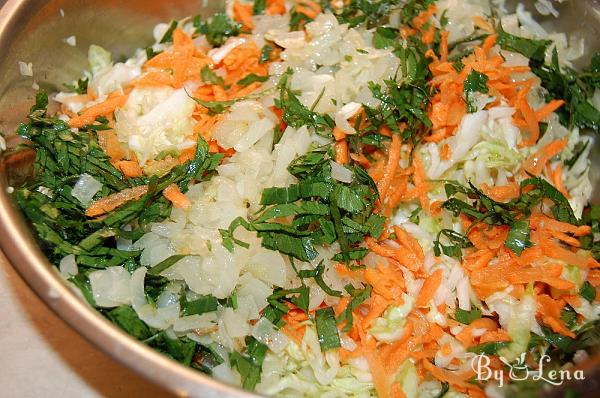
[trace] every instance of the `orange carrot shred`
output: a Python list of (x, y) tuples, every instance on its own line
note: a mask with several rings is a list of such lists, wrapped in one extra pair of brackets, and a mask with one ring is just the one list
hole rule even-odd
[(114, 112), (118, 108), (123, 106), (126, 102), (128, 98), (128, 95), (124, 94), (112, 97), (101, 103), (92, 106), (86, 109), (79, 115), (69, 120), (69, 126), (73, 128), (79, 128), (94, 123), (97, 117), (102, 116), (106, 116)]
[(148, 191), (148, 185), (143, 185), (132, 188), (128, 188), (121, 191), (98, 200), (92, 203), (90, 207), (86, 210), (86, 216), (91, 217), (103, 215), (132, 200), (136, 200), (145, 195)]
[(191, 201), (180, 191), (179, 186), (173, 183), (168, 186), (168, 187), (164, 189), (163, 194), (165, 198), (166, 198), (176, 206), (182, 209), (188, 209), (191, 205)]
[(245, 28), (251, 30), (255, 27), (252, 21), (252, 5), (248, 4), (243, 4), (236, 0), (233, 5), (234, 19), (239, 22), (243, 24)]
[(427, 307), (437, 291), (442, 281), (443, 272), (440, 268), (431, 275), (426, 279), (416, 301), (416, 306), (420, 308)]
[(124, 160), (117, 162), (117, 166), (126, 177), (135, 178), (143, 176), (143, 171), (138, 162), (136, 161), (128, 161)]
[(401, 153), (401, 148), (402, 142), (400, 136), (394, 133), (392, 136), (391, 144), (389, 148), (388, 158), (387, 162), (385, 166), (384, 173), (382, 178), (377, 184), (378, 189), (380, 196), (383, 201), (385, 197), (386, 199), (387, 193), (395, 173), (398, 167)]

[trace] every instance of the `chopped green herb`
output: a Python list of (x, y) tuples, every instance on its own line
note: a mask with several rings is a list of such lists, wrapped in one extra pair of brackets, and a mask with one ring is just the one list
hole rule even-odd
[(474, 308), (470, 311), (463, 310), (459, 308), (457, 308), (455, 314), (455, 319), (459, 322), (467, 325), (471, 324), (474, 320), (481, 318), (482, 314), (481, 310), (478, 308)]
[(139, 318), (136, 312), (129, 306), (121, 306), (106, 312), (106, 315), (111, 321), (128, 334), (139, 340), (144, 340), (150, 338), (153, 334), (152, 330), (141, 320)]
[(343, 332), (348, 332), (352, 328), (353, 322), (353, 311), (371, 296), (372, 288), (370, 285), (367, 286), (363, 289), (356, 289), (351, 285), (347, 285), (345, 288), (352, 298), (345, 310), (341, 313), (337, 319), (337, 324), (343, 324), (345, 321), (345, 324), (342, 329)]
[(145, 51), (146, 52), (147, 60), (149, 60), (153, 58), (159, 54), (163, 52), (161, 51), (156, 52), (152, 47), (147, 47)]
[(263, 64), (269, 61), (271, 57), (272, 51), (273, 53), (274, 48), (273, 46), (269, 44), (265, 44), (261, 50), (259, 61), (260, 64)]
[(562, 310), (560, 319), (564, 322), (567, 327), (567, 328), (572, 329), (571, 330), (575, 328), (577, 324), (577, 314), (573, 308), (567, 305)]
[(237, 36), (241, 33), (242, 25), (232, 21), (225, 13), (218, 13), (211, 17), (208, 21), (204, 22), (203, 23), (199, 17), (194, 18), (194, 27), (196, 28), (196, 32), (205, 35), (208, 42), (212, 45), (216, 47), (222, 46), (229, 37)]
[(590, 282), (586, 281), (582, 284), (582, 285), (580, 289), (579, 294), (585, 299), (590, 302), (593, 302), (596, 298), (596, 289)]
[(201, 73), (201, 78), (203, 82), (211, 84), (218, 85), (224, 87), (225, 85), (224, 79), (220, 76), (219, 76), (207, 65), (206, 65), (202, 68)]
[(269, 78), (269, 76), (262, 76), (252, 73), (246, 76), (242, 79), (237, 82), (237, 84), (243, 87), (246, 87), (256, 82), (266, 82)]
[(296, 128), (304, 126), (310, 127), (319, 133), (323, 133), (327, 132), (329, 136), (335, 125), (334, 120), (328, 115), (322, 115), (315, 112), (304, 105), (300, 100), (296, 94), (290, 87), (290, 82), (291, 70), (288, 70), (282, 77), (278, 85), (280, 92), (280, 96), (275, 101), (275, 106), (283, 111), (282, 118), (287, 125)]
[(340, 297), (342, 296), (342, 292), (334, 290), (326, 284), (323, 278), (323, 274), (325, 269), (322, 261), (314, 270), (303, 270), (298, 272), (298, 276), (303, 279), (308, 278), (313, 278), (319, 287), (327, 294), (331, 296)]
[(183, 255), (173, 255), (151, 268), (148, 272), (148, 274), (153, 275), (158, 275), (172, 266), (180, 260), (187, 256)]
[(480, 73), (473, 69), (467, 77), (464, 82), (464, 92), (467, 103), (467, 109), (470, 114), (477, 111), (477, 106), (474, 102), (472, 97), (475, 92), (483, 93), (485, 94), (489, 92), (489, 89), (487, 84), (488, 80), (488, 76), (484, 74)]
[(159, 42), (161, 44), (168, 43), (173, 41), (173, 34), (175, 30), (178, 26), (178, 22), (174, 20), (172, 20), (167, 30)]
[(468, 349), (468, 351), (476, 354), (497, 355), (500, 350), (508, 347), (509, 343), (507, 342), (488, 342), (490, 343), (485, 343), (473, 346)]
[(198, 299), (191, 301), (187, 301), (183, 307), (183, 314), (186, 316), (191, 315), (202, 314), (216, 311), (218, 306), (218, 302), (217, 298), (211, 295), (206, 295), (198, 298)]
[(390, 27), (378, 27), (375, 32), (373, 39), (373, 46), (376, 48), (381, 49), (390, 47), (394, 47), (397, 43), (398, 39), (398, 29)]
[(267, 346), (259, 342), (254, 337), (249, 337), (246, 339), (247, 347), (247, 355), (245, 356), (235, 351), (234, 351), (229, 354), (229, 358), (232, 368), (235, 367), (242, 377), (242, 387), (247, 390), (253, 390), (260, 381), (261, 377), (262, 366), (267, 350)]
[(551, 42), (548, 40), (539, 40), (529, 39), (513, 35), (503, 30), (501, 24), (498, 24), (498, 29), (497, 27), (498, 35), (497, 42), (503, 49), (519, 53), (535, 61), (544, 61), (545, 53)]
[(316, 323), (316, 327), (320, 345), (322, 351), (326, 351), (332, 349), (341, 347), (341, 344), (338, 330), (336, 325), (335, 314), (332, 307), (327, 307), (325, 308), (317, 309), (315, 313)]
[(253, 13), (254, 15), (258, 15), (263, 14), (265, 10), (267, 5), (267, 1), (265, 0), (254, 0), (253, 9)]
[[(88, 90), (88, 86), (89, 80), (86, 76), (85, 78), (81, 78), (76, 81), (75, 84), (65, 84), (64, 86), (71, 91), (76, 93), (79, 94), (86, 94)], [(41, 108), (45, 108), (45, 105), (44, 107)]]
[[(467, 236), (461, 234), (450, 229), (442, 229), (438, 234), (436, 239), (434, 242), (434, 254), (438, 257), (443, 254), (450, 257), (462, 258), (462, 249), (473, 246)], [(440, 238), (444, 237), (450, 244), (442, 244)]]
[(520, 220), (515, 220), (512, 224), (509, 231), (505, 244), (505, 246), (515, 253), (515, 254), (520, 255), (525, 248), (533, 246), (533, 244), (530, 240), (530, 227), (528, 221)]

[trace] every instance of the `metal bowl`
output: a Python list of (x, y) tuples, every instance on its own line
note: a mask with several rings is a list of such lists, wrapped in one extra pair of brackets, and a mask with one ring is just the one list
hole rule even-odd
[[(48, 92), (58, 91), (63, 83), (78, 78), (87, 65), (87, 47), (93, 43), (101, 45), (115, 54), (131, 54), (134, 49), (150, 44), (152, 28), (156, 23), (195, 14), (210, 15), (223, 7), (223, 1), (158, 0), (154, 1), (121, 0), (9, 0), (0, 11), (0, 131), (12, 132), (28, 113), (35, 94), (32, 85), (34, 81)], [(180, 365), (149, 348), (122, 332), (76, 296), (66, 285), (41, 251), (20, 211), (15, 205), (7, 192), (8, 184), (27, 175), (27, 163), (5, 157), (0, 163), (0, 247), (18, 272), (49, 307), (81, 334), (114, 358), (140, 374), (181, 396), (204, 397), (251, 397), (256, 395), (228, 386), (198, 372)], [(585, 63), (600, 46), (600, 0), (570, 0), (560, 6), (561, 14), (560, 19), (546, 18), (543, 23), (575, 36), (585, 38), (588, 51)], [(593, 356), (585, 366), (586, 382), (571, 387), (590, 397), (600, 395), (600, 356)], [(33, 62), (34, 78), (20, 76), (18, 61)], [(76, 35), (77, 47), (71, 47), (63, 41), (71, 35)], [(7, 138), (9, 146), (17, 145), (19, 139), (9, 134)], [(562, 390), (555, 390), (543, 396), (560, 396)]]

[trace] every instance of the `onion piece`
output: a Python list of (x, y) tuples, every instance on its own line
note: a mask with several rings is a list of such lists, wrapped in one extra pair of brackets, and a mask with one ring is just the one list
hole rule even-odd
[(230, 38), (223, 47), (213, 49), (208, 52), (208, 56), (212, 59), (215, 64), (221, 63), (226, 56), (235, 48), (245, 43), (246, 43), (246, 39), (242, 38)]
[(78, 274), (78, 268), (75, 257), (72, 253), (62, 258), (59, 264), (59, 268), (62, 275), (66, 278), (73, 276)]
[(21, 75), (30, 77), (33, 76), (33, 66), (31, 62), (28, 63), (21, 61), (18, 62), (20, 73)]
[(83, 173), (75, 184), (71, 192), (72, 196), (79, 200), (82, 204), (87, 205), (91, 202), (93, 197), (103, 188), (103, 184), (98, 181), (87, 173)]
[(351, 183), (353, 179), (353, 172), (342, 165), (334, 161), (330, 161), (331, 167), (331, 175), (333, 179), (345, 183)]
[(285, 334), (280, 331), (276, 330), (274, 325), (270, 321), (265, 318), (261, 318), (254, 326), (252, 330), (252, 336), (262, 343), (266, 345), (276, 354), (277, 354), (283, 351), (289, 342), (289, 340)]

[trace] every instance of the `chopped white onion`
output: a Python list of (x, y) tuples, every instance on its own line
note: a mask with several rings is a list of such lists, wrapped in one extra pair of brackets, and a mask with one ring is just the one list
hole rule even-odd
[(106, 308), (115, 307), (124, 304), (129, 304), (131, 300), (130, 281), (131, 277), (128, 271), (122, 267), (119, 266), (115, 267), (111, 267), (101, 270), (94, 271), (88, 275), (94, 299), (97, 306)]
[(493, 120), (504, 118), (512, 116), (515, 112), (515, 108), (511, 107), (500, 106), (498, 107), (494, 107), (489, 109), (489, 118)]
[(91, 202), (92, 198), (102, 189), (103, 184), (98, 181), (88, 174), (84, 172), (75, 184), (71, 192), (72, 196), (79, 200), (82, 204), (87, 205)]
[(227, 42), (222, 47), (213, 49), (208, 52), (208, 56), (212, 59), (215, 64), (221, 63), (226, 56), (234, 49), (242, 44), (246, 43), (246, 39), (237, 37), (227, 39)]
[(456, 289), (459, 306), (462, 310), (469, 311), (471, 310), (471, 305), (469, 296), (470, 290), (468, 278), (464, 277), (457, 285)]
[(217, 325), (216, 323), (217, 319), (217, 316), (215, 312), (202, 314), (201, 315), (197, 314), (187, 316), (177, 319), (173, 325), (173, 330), (178, 333), (185, 332), (192, 330), (197, 331), (202, 334), (210, 332), (215, 330)]
[(20, 73), (21, 75), (30, 77), (33, 76), (33, 66), (31, 62), (28, 63), (21, 61), (18, 62)]
[(278, 29), (270, 29), (265, 35), (265, 39), (274, 41), (278, 46), (285, 48), (301, 48), (307, 44), (304, 31), (298, 31), (288, 32)]
[(249, 334), (249, 325), (246, 318), (238, 311), (234, 311), (234, 310), (230, 308), (226, 308), (223, 313), (222, 319), (223, 319), (225, 329), (228, 335), (232, 338), (241, 338)]
[(333, 179), (345, 183), (351, 183), (353, 179), (353, 172), (342, 165), (334, 161), (331, 161), (331, 175)]
[(550, 0), (537, 0), (534, 5), (535, 5), (536, 10), (542, 15), (546, 16), (551, 15), (557, 18), (559, 17), (559, 13), (554, 6)]
[(73, 35), (64, 39), (64, 42), (70, 46), (75, 47), (76, 45), (76, 37)]
[(286, 347), (289, 342), (289, 340), (285, 334), (280, 331), (276, 330), (274, 325), (270, 321), (265, 318), (261, 318), (254, 326), (252, 330), (252, 336), (256, 338), (260, 342), (266, 345), (276, 354), (280, 353)]
[(153, 36), (155, 40), (157, 43), (162, 39), (169, 28), (169, 24), (165, 23), (159, 23), (154, 27), (153, 32)]
[(70, 254), (61, 259), (59, 266), (60, 271), (63, 276), (67, 278), (78, 274), (78, 268), (74, 254)]
[(339, 112), (345, 119), (349, 119), (353, 117), (359, 112), (362, 107), (363, 106), (359, 103), (355, 102), (351, 102), (343, 106)]
[(211, 370), (212, 376), (216, 379), (231, 385), (241, 385), (241, 377), (239, 373), (227, 363), (222, 363)]

